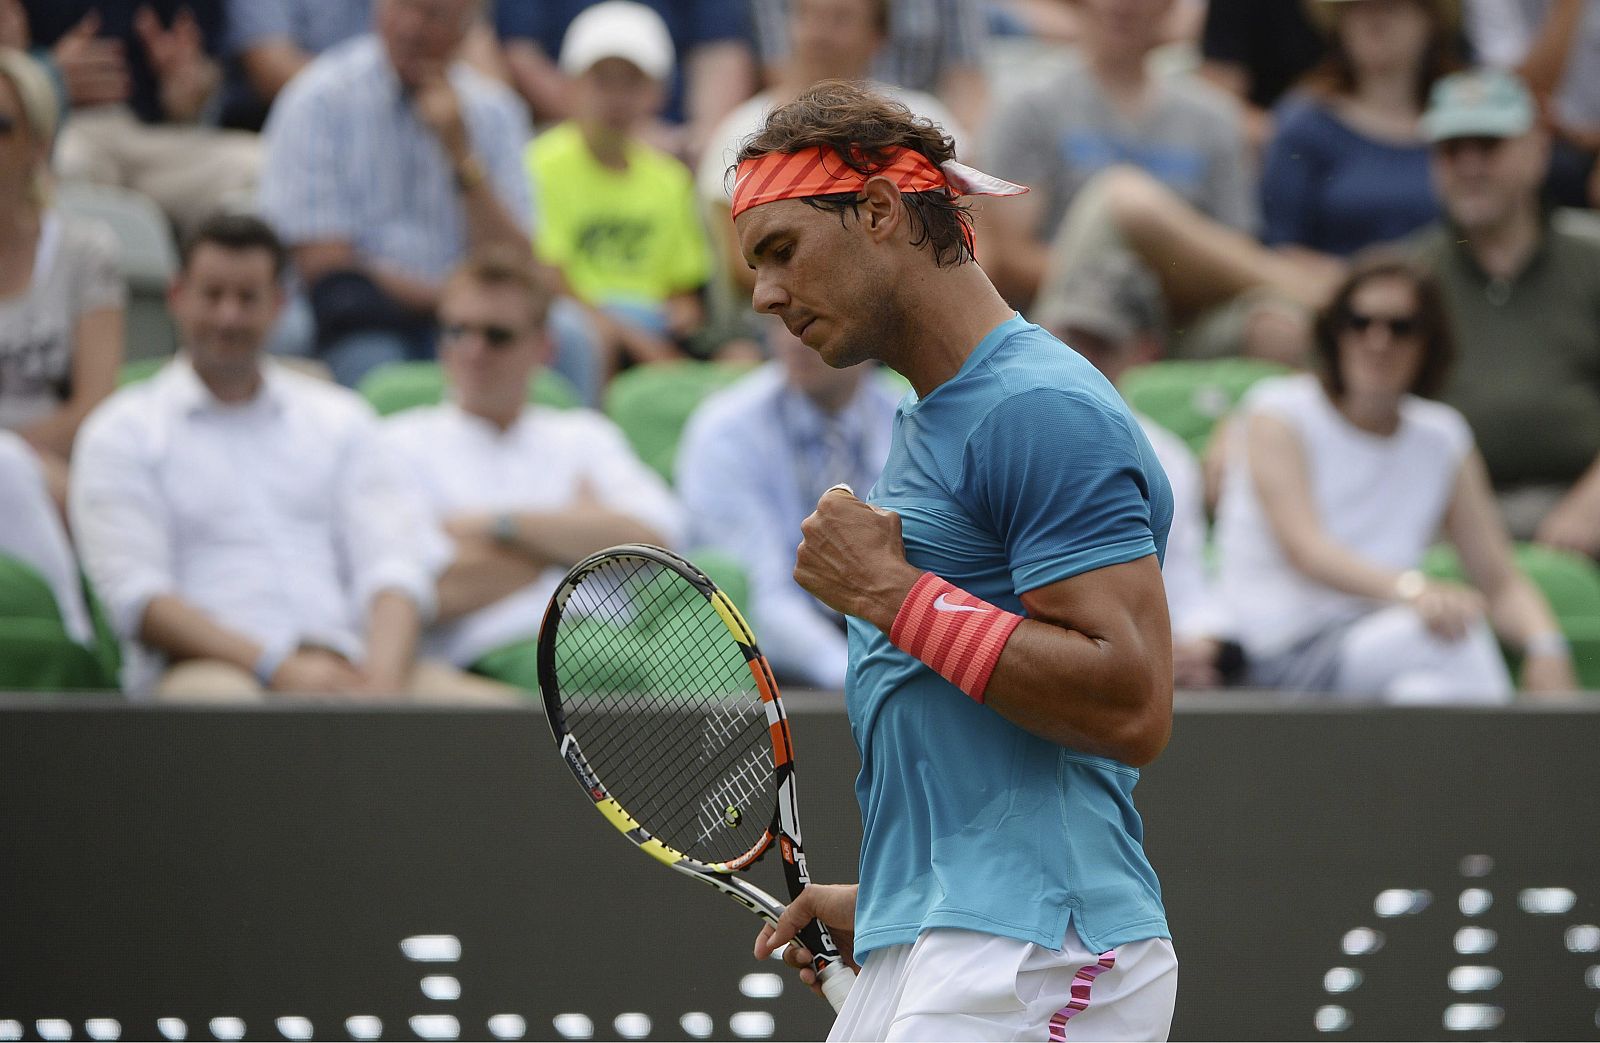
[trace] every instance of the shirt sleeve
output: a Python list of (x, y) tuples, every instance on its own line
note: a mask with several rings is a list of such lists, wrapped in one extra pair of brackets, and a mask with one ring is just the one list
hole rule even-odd
[(1055, 388), (1040, 388), (1009, 396), (991, 411), (969, 441), (965, 464), (966, 484), (972, 491), (974, 516), (985, 519), (1005, 544), (1015, 589), (1019, 594), (1089, 571), (1155, 554), (1157, 549), (1151, 526), (1150, 489), (1129, 417), (1086, 394)]
[(670, 546), (682, 546), (685, 540), (685, 522), (682, 508), (667, 485), (658, 474), (639, 459), (619, 429), (609, 421), (596, 414), (592, 430), (585, 433), (586, 477), (594, 484), (597, 495), (606, 506), (651, 528)]
[(76, 297), (72, 313), (77, 316), (108, 308), (126, 308), (127, 287), (119, 265), (120, 245), (113, 231), (107, 226), (98, 222), (87, 222), (71, 231), (73, 256), (71, 260), (74, 269), (73, 292)]
[(169, 507), (160, 494), (153, 471), (143, 453), (144, 434), (133, 414), (114, 405), (91, 415), (76, 440), (70, 474), (69, 511), (80, 557), (119, 637), (137, 640), (146, 606), (155, 596), (172, 593), (177, 589), (171, 545), (168, 536), (172, 523)]
[(289, 247), (327, 240), (354, 241), (361, 212), (351, 194), (359, 179), (349, 177), (343, 165), (348, 134), (342, 118), (323, 96), (291, 84), (274, 104), (263, 132), (263, 166), (259, 183), (260, 212)]
[(758, 482), (734, 477), (751, 474), (754, 461), (736, 432), (714, 422), (713, 416), (701, 415), (688, 426), (677, 457), (677, 484), (689, 517), (690, 539), (693, 547), (714, 549), (732, 556), (743, 567), (750, 589), (750, 611), (760, 644), (776, 671), (821, 688), (843, 688), (847, 659), (847, 638), (824, 616), (816, 601), (795, 582), (792, 574), (800, 532), (783, 522), (783, 510)]
[(436, 611), (434, 532), (436, 524), (401, 465), (390, 441), (382, 437), (377, 419), (364, 416), (350, 434), (338, 496), (338, 534), (353, 604), (359, 606), (363, 618), (374, 597), (383, 590), (397, 590), (415, 603), (425, 625)]

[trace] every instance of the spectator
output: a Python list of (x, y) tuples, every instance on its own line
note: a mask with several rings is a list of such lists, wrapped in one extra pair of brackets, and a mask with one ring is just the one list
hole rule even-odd
[(1432, 83), (1456, 67), (1453, 44), (1457, 29), (1449, 0), (1318, 0), (1316, 9), (1329, 30), (1331, 45), (1324, 61), (1308, 76), (1303, 93), (1283, 103), (1277, 115), (1277, 129), (1266, 150), (1262, 182), (1265, 243), (1342, 256), (1411, 233), (1437, 218), (1438, 206), (1429, 177), (1429, 152), (1418, 125)]
[(259, 131), (275, 98), (296, 74), (322, 52), (369, 30), (372, 0), (225, 0), (229, 78), (222, 116), (225, 125)]
[[(1384, 697), (1396, 701), (1505, 701), (1512, 688), (1484, 612), (1525, 655), (1522, 685), (1529, 691), (1561, 691), (1576, 688), (1568, 647), (1540, 593), (1515, 570), (1505, 529), (1495, 513), (1486, 471), (1462, 415), (1428, 398), (1443, 386), (1454, 348), (1439, 284), (1410, 262), (1381, 256), (1357, 265), (1317, 320), (1316, 348), (1323, 372), (1268, 379), (1252, 389), (1232, 430), (1241, 443), (1230, 455), (1218, 520), (1222, 589), (1249, 656), (1252, 683), (1266, 687)], [(1424, 551), (1441, 530), (1460, 555), (1472, 587), (1428, 579), (1417, 570)]]
[(1553, 132), (1552, 161), (1546, 185), (1553, 201), (1566, 206), (1600, 206), (1600, 169), (1595, 160), (1600, 151), (1600, 5), (1588, 0), (1466, 0), (1467, 30), (1475, 53), (1485, 65), (1515, 72), (1531, 87)]
[(94, 641), (93, 625), (85, 600), (78, 567), (38, 458), (27, 443), (12, 432), (0, 430), (0, 520), (0, 556), (15, 559), (32, 568), (51, 589), (67, 635), (80, 644), (89, 645)]
[[(734, 0), (650, 0), (649, 4), (666, 21), (680, 63), (671, 79), (665, 111), (666, 122), (650, 129), (657, 145), (692, 162), (707, 140), (708, 133), (756, 88), (756, 67), (745, 4)], [(571, 117), (570, 79), (554, 63), (571, 24), (594, 0), (497, 0), (494, 16), (510, 75), (541, 124)]]
[(550, 297), (525, 257), (499, 252), (474, 253), (445, 283), (439, 304), (443, 333), (440, 355), (452, 389), (450, 403), (406, 411), (385, 422), (384, 441), (422, 489), (430, 513), (453, 539), (434, 548), (439, 577), (440, 621), (426, 636), (425, 650), (462, 667), (470, 667), (536, 692), (534, 644), (546, 603), (567, 568), (592, 552), (623, 542), (679, 543), (681, 512), (662, 480), (636, 457), (619, 431), (601, 415), (582, 409), (563, 411), (525, 405), (528, 384), (550, 353), (544, 326)]
[(386, 362), (432, 358), (435, 336), (433, 316), (440, 282), (467, 251), (496, 244), (529, 248), (530, 203), (520, 154), (530, 135), (523, 109), (511, 91), (471, 70), (456, 56), (474, 21), (478, 0), (375, 0), (376, 34), (357, 37), (317, 57), (280, 96), (266, 125), (267, 161), (261, 184), (261, 211), (289, 245), (315, 319), (318, 352), (342, 385), (354, 386), (369, 369)]
[(1323, 55), (1324, 39), (1306, 12), (1306, 4), (1321, 0), (1208, 0), (1200, 45), (1203, 60), (1198, 74), (1237, 97), (1245, 105), (1247, 136), (1256, 153), (1272, 134), (1272, 108), (1304, 74), (1312, 69)]
[(696, 207), (692, 175), (680, 160), (645, 143), (635, 132), (660, 105), (675, 60), (666, 26), (653, 9), (632, 0), (606, 0), (582, 12), (569, 29), (561, 53), (561, 67), (572, 77), (574, 118), (541, 134), (526, 150), (526, 163), (538, 209), (536, 245), (540, 257), (560, 272), (567, 290), (592, 309), (597, 338), (607, 358), (644, 362), (673, 358), (704, 323), (701, 293), (709, 275), (708, 247)]
[[(817, 82), (830, 79), (861, 80), (868, 78), (874, 59), (886, 42), (890, 13), (890, 0), (790, 0), (788, 34), (792, 55), (771, 87), (737, 107), (714, 132), (697, 171), (697, 185), (714, 246), (718, 249), (724, 270), (747, 311), (755, 277), (740, 254), (731, 219), (731, 180), (728, 173), (740, 144), (761, 127), (767, 112), (794, 99)], [(931, 120), (960, 141), (963, 134), (946, 108), (933, 96), (875, 83), (875, 89), (903, 103), (915, 113)]]
[(413, 659), (420, 621), (432, 612), (434, 593), (418, 538), (424, 519), (402, 477), (379, 449), (375, 417), (354, 393), (263, 359), (264, 343), (284, 299), (278, 283), (284, 250), (269, 228), (253, 217), (233, 216), (208, 220), (189, 244), (168, 301), (182, 338), (182, 353), (149, 381), (119, 391), (84, 424), (72, 475), (71, 516), (84, 561), (121, 637), (132, 643), (123, 681), (133, 693), (178, 699), (258, 701), (266, 690), (372, 698), (419, 695), (448, 699), (484, 699), (486, 683)]
[(1188, 75), (1152, 76), (1145, 59), (1160, 42), (1160, 26), (1174, 0), (1071, 0), (1081, 22), (1080, 56), (1068, 58), (1057, 76), (998, 108), (985, 154), (996, 175), (1031, 186), (1033, 193), (985, 206), (984, 266), (1006, 297), (1022, 307), (1035, 298), (1045, 271), (1049, 247), (1074, 196), (1094, 174), (1121, 163), (1144, 168), (1201, 211), (1234, 228), (1254, 233), (1259, 223), (1256, 187), (1236, 104), (1218, 89)]
[(1435, 178), (1449, 218), (1423, 235), (1416, 245), (1422, 259), (1443, 283), (1445, 301), (1459, 335), (1461, 360), (1442, 397), (1464, 414), (1476, 435), (1513, 536), (1596, 556), (1600, 554), (1600, 269), (1600, 241), (1565, 230), (1539, 201), (1549, 153), (1548, 136), (1536, 126), (1533, 102), (1518, 80), (1505, 73), (1470, 73), (1448, 78), (1436, 87), (1423, 129), (1433, 144)]
[[(185, 234), (215, 209), (250, 199), (261, 162), (259, 141), (253, 134), (220, 130), (209, 124), (221, 74), (223, 23), (222, 0), (20, 0), (34, 44), (46, 50), (72, 109), (56, 146), (55, 165), (61, 178), (124, 186), (149, 195)], [(17, 0), (0, 0), (0, 6), (16, 4)]]
[[(1135, 415), (1167, 476), (1173, 492), (1174, 514), (1162, 566), (1172, 627), (1175, 683), (1181, 687), (1211, 687), (1241, 679), (1242, 649), (1232, 640), (1225, 612), (1206, 569), (1207, 528), (1204, 491), (1199, 463), (1181, 438), (1135, 410)], [(1157, 360), (1163, 354), (1160, 291), (1151, 277), (1127, 258), (1113, 255), (1081, 273), (1071, 295), (1057, 300), (1038, 314), (1040, 324), (1083, 356), (1116, 386), (1128, 369)]]
[[(989, 87), (984, 67), (987, 32), (985, 5), (975, 0), (901, 0), (890, 5), (887, 40), (874, 61), (872, 75), (878, 82), (937, 96), (962, 126), (975, 128), (985, 125)], [(752, 12), (763, 63), (769, 71), (768, 79), (778, 79), (789, 56), (789, 0), (752, 0)]]
[(123, 311), (126, 293), (116, 261), (116, 242), (110, 230), (96, 222), (65, 215), (47, 205), (47, 165), (57, 117), (57, 97), (44, 68), (21, 51), (0, 47), (0, 429), (14, 429), (38, 455), (57, 503), (65, 503), (68, 459), (79, 425), (92, 408), (113, 390), (123, 353)]
[(750, 610), (770, 662), (780, 678), (815, 687), (841, 690), (845, 679), (846, 641), (842, 618), (804, 591), (792, 577), (801, 524), (828, 488), (842, 481), (863, 494), (875, 483), (887, 457), (898, 397), (872, 366), (833, 370), (775, 319), (766, 318), (762, 323), (774, 361), (704, 402), (688, 423), (677, 457), (677, 483), (690, 516), (691, 545), (724, 551), (739, 561), (750, 581)]

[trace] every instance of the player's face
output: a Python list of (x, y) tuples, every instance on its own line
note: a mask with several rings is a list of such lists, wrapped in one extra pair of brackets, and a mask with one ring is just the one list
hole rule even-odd
[(441, 362), (460, 407), (478, 415), (495, 415), (519, 410), (533, 372), (547, 360), (548, 342), (543, 330), (534, 324), (525, 294), (515, 285), (483, 285), (464, 278), (449, 285), (439, 305)]
[(742, 253), (757, 277), (752, 303), (756, 311), (778, 317), (790, 331), (831, 366), (839, 369), (882, 356), (898, 323), (890, 288), (891, 278), (859, 226), (857, 216), (814, 209), (800, 200), (785, 200), (754, 207), (740, 215), (735, 225)]
[(169, 308), (198, 370), (254, 367), (280, 312), (284, 296), (274, 272), (271, 252), (261, 248), (234, 249), (204, 242), (196, 248), (168, 294)]
[(1424, 344), (1416, 292), (1409, 280), (1397, 277), (1380, 277), (1367, 280), (1352, 295), (1338, 341), (1339, 367), (1347, 395), (1369, 399), (1398, 398), (1413, 386), (1423, 362)]

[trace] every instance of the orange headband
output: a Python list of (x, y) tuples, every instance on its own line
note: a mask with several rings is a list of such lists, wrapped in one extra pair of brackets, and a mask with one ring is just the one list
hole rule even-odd
[[(937, 166), (919, 152), (904, 147), (890, 150), (890, 163), (865, 175), (853, 168), (832, 148), (815, 146), (792, 153), (772, 152), (738, 163), (731, 214), (734, 219), (750, 208), (776, 201), (860, 191), (871, 176), (889, 177), (902, 192), (913, 193), (944, 189), (953, 197), (969, 195), (1017, 195), (1029, 190), (951, 160)], [(971, 247), (971, 227), (965, 232)]]

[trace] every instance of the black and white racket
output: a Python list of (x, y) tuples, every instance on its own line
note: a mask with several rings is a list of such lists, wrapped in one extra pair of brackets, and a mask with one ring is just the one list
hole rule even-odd
[[(538, 670), (544, 705), (560, 754), (602, 816), (645, 852), (669, 867), (712, 886), (772, 924), (785, 905), (740, 875), (776, 844), (791, 900), (810, 882), (798, 822), (791, 734), (776, 683), (749, 627), (729, 598), (695, 565), (670, 551), (649, 545), (623, 545), (593, 554), (573, 567), (550, 600), (538, 640)], [(821, 989), (837, 1011), (855, 979), (825, 926), (814, 919), (798, 935), (811, 954)]]

